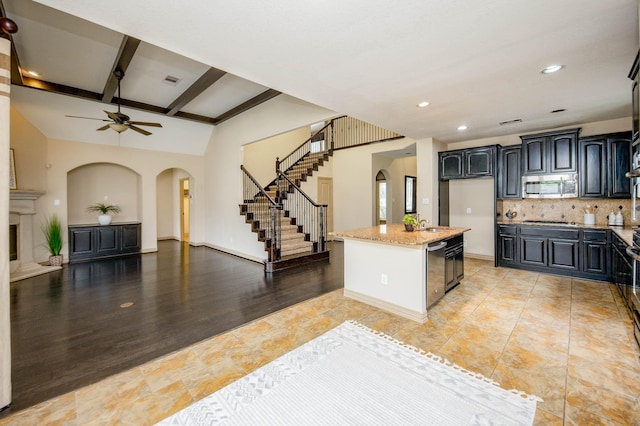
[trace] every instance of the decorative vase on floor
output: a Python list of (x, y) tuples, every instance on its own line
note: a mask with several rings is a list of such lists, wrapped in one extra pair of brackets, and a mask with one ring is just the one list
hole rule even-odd
[(63, 260), (63, 255), (53, 255), (49, 257), (49, 265), (52, 266), (62, 266)]
[(99, 215), (98, 216), (98, 221), (100, 225), (108, 225), (110, 224), (112, 220), (112, 216), (108, 214), (101, 214)]

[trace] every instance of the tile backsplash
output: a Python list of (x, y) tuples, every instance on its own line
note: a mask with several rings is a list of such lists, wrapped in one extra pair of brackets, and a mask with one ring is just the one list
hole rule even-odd
[(497, 205), (497, 220), (508, 220), (505, 214), (508, 210), (518, 213), (514, 221), (535, 220), (545, 220), (574, 222), (578, 224), (584, 224), (584, 213), (588, 209), (595, 214), (595, 225), (608, 225), (608, 215), (612, 212), (616, 213), (621, 210), (625, 225), (637, 225), (631, 222), (631, 199), (595, 199), (591, 200), (581, 199), (524, 199), (522, 200), (498, 200)]

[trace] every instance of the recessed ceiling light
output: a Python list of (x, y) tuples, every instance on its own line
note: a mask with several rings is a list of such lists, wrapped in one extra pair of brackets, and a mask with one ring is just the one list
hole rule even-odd
[(32, 76), (34, 77), (38, 77), (41, 75), (37, 72), (32, 70), (28, 70), (27, 73)]
[(418, 102), (417, 107), (422, 108), (423, 108), (429, 105), (429, 102), (425, 101), (423, 101), (419, 103)]
[(457, 127), (457, 130), (462, 131), (469, 129), (467, 125), (461, 125)]
[(561, 65), (555, 64), (546, 67), (542, 70), (541, 71), (542, 74), (547, 74), (554, 73), (564, 68), (564, 65)]

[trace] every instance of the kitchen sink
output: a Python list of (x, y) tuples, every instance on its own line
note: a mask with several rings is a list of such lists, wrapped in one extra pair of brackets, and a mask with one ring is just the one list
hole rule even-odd
[(428, 227), (421, 230), (423, 232), (430, 232), (435, 233), (442, 232), (446, 232), (446, 230), (438, 228), (432, 227)]

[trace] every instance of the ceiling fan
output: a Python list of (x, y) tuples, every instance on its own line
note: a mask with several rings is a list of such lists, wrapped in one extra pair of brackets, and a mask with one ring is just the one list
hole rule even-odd
[(131, 129), (146, 136), (153, 133), (136, 126), (142, 126), (163, 127), (160, 123), (149, 122), (131, 121), (129, 116), (121, 112), (121, 108), (120, 101), (121, 97), (120, 92), (120, 85), (121, 81), (124, 76), (124, 70), (119, 69), (114, 70), (114, 75), (118, 81), (118, 102), (117, 104), (118, 108), (117, 112), (104, 111), (111, 120), (86, 117), (67, 115), (67, 117), (105, 121), (110, 123), (95, 130), (100, 131), (110, 129), (114, 130), (120, 134), (128, 129)]

